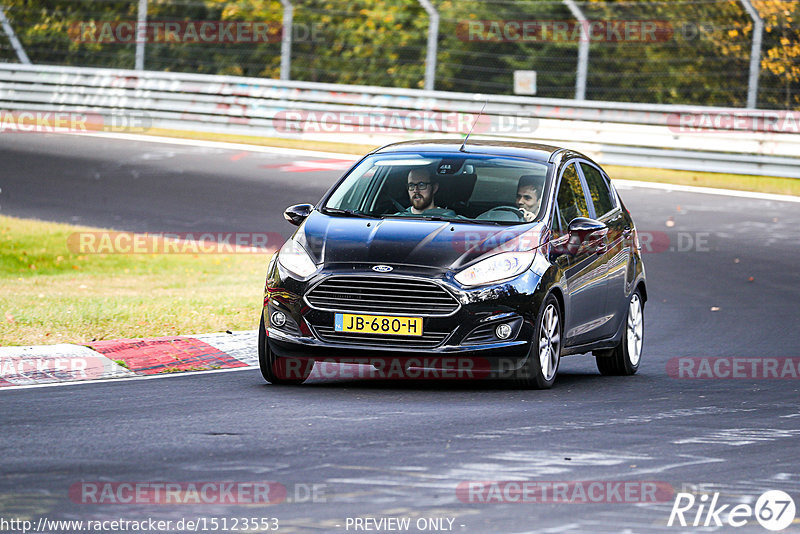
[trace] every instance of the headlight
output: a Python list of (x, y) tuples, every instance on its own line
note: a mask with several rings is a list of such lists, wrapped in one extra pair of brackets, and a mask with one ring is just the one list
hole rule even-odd
[(481, 261), (455, 275), (455, 280), (464, 286), (478, 286), (501, 281), (515, 277), (522, 273), (530, 267), (536, 255), (536, 251), (501, 253)]
[(306, 278), (312, 274), (317, 270), (317, 266), (313, 262), (304, 248), (294, 240), (290, 238), (283, 246), (278, 254), (278, 260), (280, 265), (294, 275), (302, 279)]

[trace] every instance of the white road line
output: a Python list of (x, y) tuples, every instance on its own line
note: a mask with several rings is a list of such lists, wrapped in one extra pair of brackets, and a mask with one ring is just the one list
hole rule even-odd
[(129, 134), (118, 134), (94, 132), (76, 133), (67, 134), (74, 135), (156, 143), (199, 147), (216, 148), (230, 150), (256, 152), (292, 156), (346, 159), (358, 160), (363, 156), (351, 154), (288, 148), (273, 147), (240, 143), (191, 139)]
[(132, 372), (120, 365), (110, 358), (85, 346), (70, 344), (57, 344), (37, 346), (12, 346), (0, 347), (0, 379), (13, 385), (11, 387), (76, 380), (80, 381), (135, 376)]
[(615, 186), (624, 186), (618, 188), (631, 187), (656, 189), (668, 191), (674, 191), (705, 194), (731, 196), (752, 199), (800, 203), (800, 197), (796, 196), (754, 192), (748, 191), (732, 190), (713, 188), (662, 183), (612, 179)]

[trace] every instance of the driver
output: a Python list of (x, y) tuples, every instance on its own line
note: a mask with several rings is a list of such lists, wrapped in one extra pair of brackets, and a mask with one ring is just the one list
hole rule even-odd
[(407, 183), (409, 197), (411, 202), (411, 206), (398, 214), (405, 215), (419, 215), (453, 217), (457, 217), (456, 213), (452, 210), (436, 206), (435, 201), (435, 195), (439, 188), (439, 184), (432, 177), (429, 171), (425, 168), (417, 167), (408, 172)]
[(516, 205), (522, 213), (525, 221), (533, 221), (539, 210), (540, 197), (539, 192), (538, 185), (540, 181), (539, 177), (534, 175), (522, 175), (519, 180), (516, 197)]

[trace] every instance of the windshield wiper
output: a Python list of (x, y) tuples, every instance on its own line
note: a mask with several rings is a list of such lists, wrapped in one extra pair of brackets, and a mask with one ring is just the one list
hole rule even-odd
[(323, 208), (323, 213), (349, 216), (354, 217), (375, 219), (380, 217), (377, 217), (355, 211), (354, 210), (335, 208), (330, 208), (327, 207)]
[[(417, 219), (446, 222), (455, 224), (456, 223), (460, 224), (462, 223), (484, 225), (488, 224), (497, 225), (508, 225), (508, 222), (504, 221), (478, 220), (466, 218), (449, 218), (441, 216), (420, 214), (412, 217), (405, 217), (411, 219)], [(512, 224), (518, 224), (517, 222)]]

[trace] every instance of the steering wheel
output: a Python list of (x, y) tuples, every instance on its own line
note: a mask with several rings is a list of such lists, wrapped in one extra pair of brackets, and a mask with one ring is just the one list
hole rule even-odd
[(389, 197), (389, 199), (393, 204), (398, 211), (404, 211), (406, 208), (399, 202), (393, 197)]
[(502, 213), (506, 212), (510, 212), (517, 216), (519, 221), (525, 221), (524, 216), (521, 210), (515, 207), (511, 206), (497, 206), (481, 214), (478, 218), (481, 219), (492, 219), (494, 214), (499, 212)]

